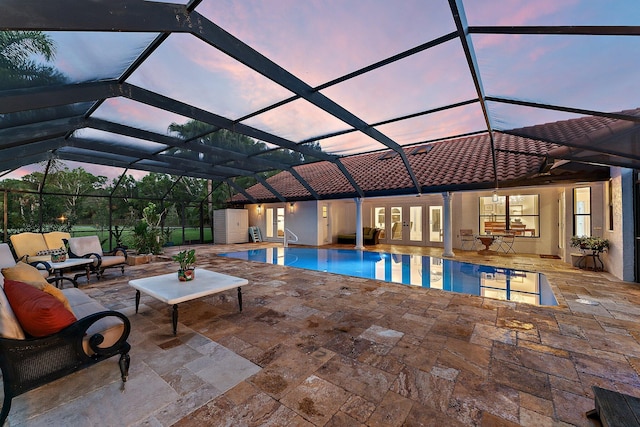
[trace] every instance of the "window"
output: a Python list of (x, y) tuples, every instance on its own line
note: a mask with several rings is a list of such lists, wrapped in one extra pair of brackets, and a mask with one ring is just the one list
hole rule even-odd
[(481, 235), (496, 234), (503, 234), (508, 231), (513, 232), (516, 236), (525, 237), (539, 237), (540, 224), (539, 213), (539, 195), (512, 195), (506, 196), (480, 197), (480, 225), (479, 229)]
[(590, 187), (574, 188), (574, 236), (591, 236), (591, 191)]

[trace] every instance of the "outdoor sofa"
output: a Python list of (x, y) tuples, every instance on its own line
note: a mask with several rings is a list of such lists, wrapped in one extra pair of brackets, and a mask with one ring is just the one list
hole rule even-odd
[[(381, 229), (377, 228), (367, 227), (363, 227), (363, 238), (364, 244), (373, 245), (379, 244), (379, 237)], [(338, 243), (356, 243), (356, 232), (351, 234), (342, 234), (338, 235)]]
[(58, 253), (59, 251), (66, 252), (64, 239), (70, 239), (70, 233), (66, 232), (53, 231), (55, 232), (43, 233), (26, 232), (15, 234), (10, 236), (10, 240), (17, 259), (28, 263), (40, 261), (52, 262), (52, 254)]
[[(77, 288), (58, 289), (46, 282), (35, 268), (19, 262), (13, 267), (3, 268), (0, 277), (0, 365), (4, 387), (4, 398), (0, 418), (0, 425), (4, 425), (10, 411), (12, 398), (119, 354), (120, 373), (123, 384), (127, 379), (130, 362), (128, 338), (130, 331), (130, 323), (127, 317), (121, 313), (107, 309)], [(18, 268), (26, 270), (21, 272), (23, 281), (17, 280), (15, 275)]]

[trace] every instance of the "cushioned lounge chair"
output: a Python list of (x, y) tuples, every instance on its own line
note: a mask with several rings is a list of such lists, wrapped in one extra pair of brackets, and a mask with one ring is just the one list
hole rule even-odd
[(94, 262), (91, 266), (92, 271), (96, 273), (97, 277), (101, 278), (106, 268), (120, 268), (123, 275), (124, 273), (124, 268), (127, 264), (127, 254), (125, 249), (118, 247), (109, 252), (103, 252), (98, 236), (84, 236), (82, 237), (73, 237), (68, 239), (68, 254), (70, 258), (93, 258)]

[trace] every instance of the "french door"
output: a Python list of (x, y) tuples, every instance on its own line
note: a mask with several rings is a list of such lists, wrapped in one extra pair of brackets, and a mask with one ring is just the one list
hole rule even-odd
[(285, 214), (285, 208), (266, 208), (266, 237), (271, 238), (276, 238), (283, 239), (284, 237), (285, 226), (284, 222)]
[(375, 226), (384, 230), (383, 239), (386, 243), (393, 244), (420, 244), (424, 243), (424, 234), (423, 230), (424, 216), (424, 207), (419, 205), (401, 205), (400, 204), (387, 207), (374, 207), (374, 220)]

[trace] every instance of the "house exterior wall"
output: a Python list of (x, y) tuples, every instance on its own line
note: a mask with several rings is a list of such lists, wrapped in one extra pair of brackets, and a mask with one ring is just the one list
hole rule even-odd
[[(573, 189), (579, 187), (591, 187), (591, 213), (592, 235), (605, 237), (611, 241), (610, 251), (601, 256), (606, 270), (616, 277), (630, 281), (634, 280), (633, 185), (633, 175), (631, 170), (612, 168), (612, 191), (614, 219), (614, 229), (609, 231), (607, 182), (582, 183), (568, 186), (557, 186), (499, 189), (499, 196), (539, 194), (540, 237), (517, 237), (513, 248), (518, 253), (559, 255), (565, 262), (572, 263), (571, 253), (579, 250), (570, 246), (570, 240), (573, 235)], [(337, 200), (296, 202), (292, 214), (287, 203), (262, 204), (262, 214), (258, 216), (256, 205), (249, 205), (249, 225), (260, 227), (264, 237), (265, 224), (265, 208), (270, 207), (285, 207), (285, 227), (290, 229), (300, 238), (296, 244), (318, 246), (337, 242), (337, 234), (354, 233), (356, 226), (356, 199)], [(454, 250), (461, 247), (460, 228), (471, 228), (476, 235), (479, 230), (479, 196), (492, 196), (492, 191), (453, 192), (452, 211), (452, 234)], [(374, 207), (401, 205), (406, 206), (419, 204), (424, 206), (443, 205), (442, 194), (430, 194), (420, 196), (404, 196), (363, 199), (362, 226), (372, 226)], [(427, 242), (427, 246), (442, 247), (442, 242)], [(564, 223), (564, 241), (561, 242), (560, 223)], [(427, 231), (429, 219), (425, 219), (424, 231)], [(327, 217), (323, 218), (323, 206), (326, 207)], [(560, 215), (564, 202), (564, 217)]]
[[(634, 248), (633, 193), (633, 171), (628, 169), (611, 168), (613, 219), (613, 229), (609, 230), (608, 223), (604, 230), (603, 236), (611, 241), (610, 249), (606, 255), (608, 271), (615, 276), (626, 281), (633, 281), (635, 273), (634, 268), (635, 259)], [(608, 207), (608, 196), (603, 202), (606, 210)]]

